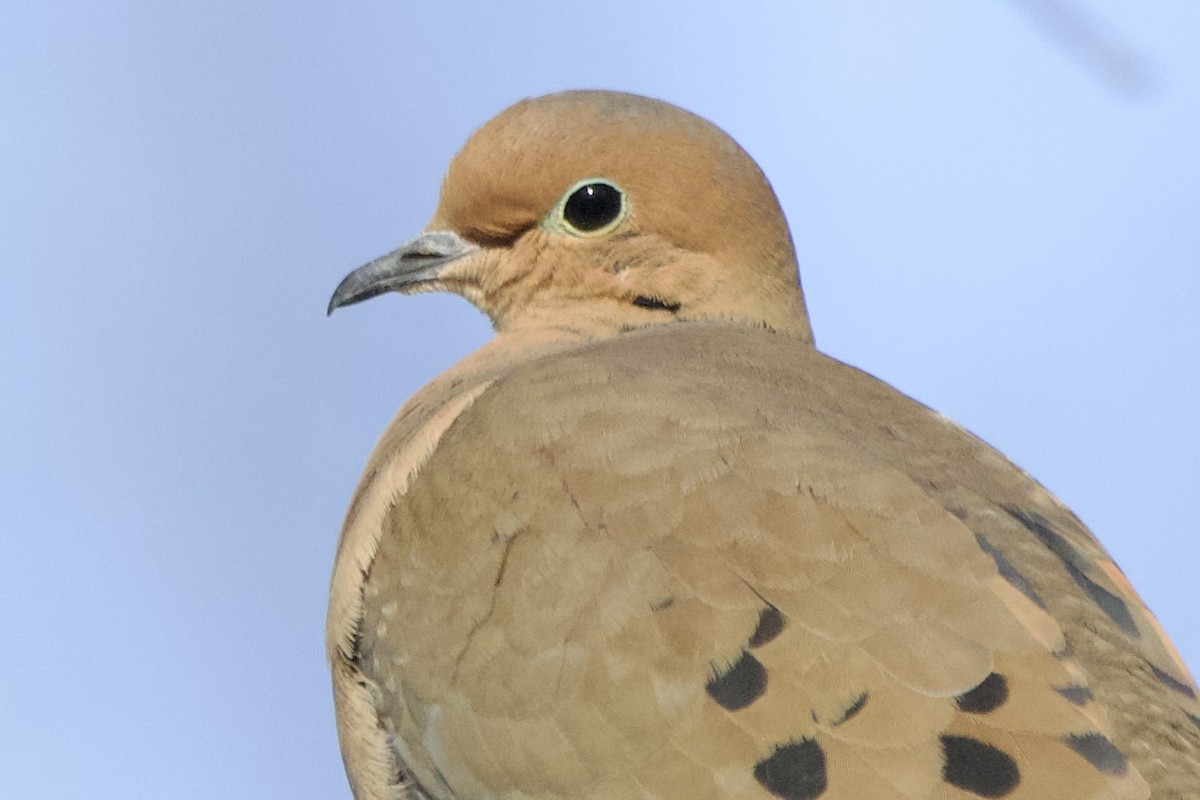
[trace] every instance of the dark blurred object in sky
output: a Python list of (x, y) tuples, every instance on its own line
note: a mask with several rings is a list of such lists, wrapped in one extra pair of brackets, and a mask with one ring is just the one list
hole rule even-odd
[(1132, 99), (1144, 98), (1153, 94), (1159, 83), (1153, 64), (1130, 43), (1106, 28), (1096, 14), (1073, 0), (1010, 0), (1030, 15), (1039, 26), (1114, 91)]

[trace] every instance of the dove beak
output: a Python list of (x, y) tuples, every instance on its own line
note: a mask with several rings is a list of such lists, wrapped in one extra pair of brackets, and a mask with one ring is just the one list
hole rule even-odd
[(478, 252), (480, 248), (451, 231), (433, 231), (422, 234), (399, 248), (356, 269), (344, 278), (334, 291), (327, 309), (327, 316), (336, 309), (366, 300), (389, 291), (405, 293), (436, 287), (447, 265)]

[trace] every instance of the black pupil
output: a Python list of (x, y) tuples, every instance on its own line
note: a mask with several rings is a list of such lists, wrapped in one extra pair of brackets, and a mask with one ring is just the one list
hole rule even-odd
[(577, 189), (566, 201), (563, 212), (565, 220), (580, 231), (589, 232), (600, 229), (611, 223), (621, 213), (622, 199), (620, 191), (606, 183), (591, 183)]

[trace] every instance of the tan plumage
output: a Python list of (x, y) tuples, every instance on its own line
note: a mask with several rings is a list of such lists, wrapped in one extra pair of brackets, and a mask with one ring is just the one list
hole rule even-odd
[(387, 291), (450, 290), (466, 296), (492, 318), (498, 336), (410, 399), (375, 448), (347, 517), (334, 570), (328, 637), (343, 754), (356, 798), (369, 798), (790, 798), (1148, 798), (1200, 797), (1200, 711), (1194, 683), (1157, 624), (1094, 537), (1051, 495), (983, 442), (885, 385), (814, 350), (785, 221), (765, 177), (730, 137), (693, 115), (656, 101), (615, 93), (577, 92), (524, 101), (482, 127), (452, 162), (430, 232), (346, 278), (330, 309)]

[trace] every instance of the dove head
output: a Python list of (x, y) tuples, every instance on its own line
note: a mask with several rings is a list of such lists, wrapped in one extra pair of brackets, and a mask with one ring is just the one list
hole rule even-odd
[(329, 310), (386, 292), (449, 291), (461, 294), (489, 316), (498, 332), (531, 328), (553, 329), (593, 338), (684, 320), (719, 320), (785, 332), (812, 342), (792, 242), (778, 199), (758, 166), (732, 138), (704, 119), (664, 102), (617, 92), (574, 91), (521, 101), (490, 120), (470, 138), (449, 166), (437, 210), (425, 233), (401, 248), (351, 273), (335, 291)]

